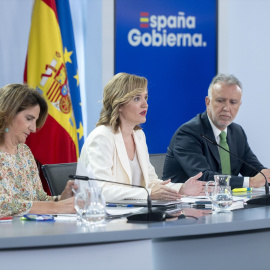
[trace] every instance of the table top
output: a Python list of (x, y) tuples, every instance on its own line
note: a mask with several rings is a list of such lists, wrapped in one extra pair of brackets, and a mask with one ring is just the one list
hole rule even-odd
[(69, 245), (94, 244), (149, 239), (161, 239), (173, 237), (195, 237), (199, 235), (208, 235), (241, 232), (252, 230), (258, 230), (270, 228), (270, 206), (262, 206), (264, 207), (235, 210), (230, 213), (225, 213), (209, 214), (210, 210), (195, 209), (191, 208), (185, 209), (186, 218), (172, 221), (156, 222), (129, 223), (125, 218), (119, 219), (111, 220), (100, 226), (88, 225), (78, 225), (75, 219), (69, 220), (57, 220), (53, 222), (22, 221), (19, 217), (14, 217), (13, 222), (0, 223), (0, 250), (7, 249), (56, 246)]

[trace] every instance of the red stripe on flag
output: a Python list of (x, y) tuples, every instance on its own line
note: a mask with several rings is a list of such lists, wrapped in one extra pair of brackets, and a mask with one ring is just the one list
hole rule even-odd
[(55, 0), (41, 0), (50, 7), (54, 12), (58, 22), (59, 22), (58, 17), (56, 5)]
[[(27, 140), (27, 144), (30, 148), (32, 150), (33, 154), (38, 161), (42, 164), (49, 164), (62, 163), (77, 162), (76, 152), (76, 148), (74, 143), (72, 139), (66, 130), (49, 114), (45, 124), (39, 131), (28, 136)], [(61, 139), (61, 140), (48, 139), (48, 130), (50, 130), (53, 134), (57, 134)], [(52, 150), (48, 156), (48, 150)]]
[(149, 28), (149, 24), (140, 24), (140, 27), (143, 28)]
[(28, 55), (26, 55), (25, 65), (24, 72), (24, 80), (23, 78), (24, 83), (27, 83), (27, 59)]
[(143, 17), (148, 17), (149, 16), (149, 12), (140, 12), (140, 16)]

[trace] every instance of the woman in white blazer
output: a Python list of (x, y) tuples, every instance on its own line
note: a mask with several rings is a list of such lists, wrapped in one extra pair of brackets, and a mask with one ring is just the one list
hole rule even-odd
[[(152, 199), (156, 199), (175, 200), (180, 198), (181, 194), (192, 195), (199, 195), (203, 189), (203, 183), (197, 180), (201, 175), (201, 173), (191, 178), (184, 183), (170, 183), (170, 180), (165, 181), (159, 180), (152, 165), (149, 160), (149, 155), (145, 135), (139, 125), (146, 121), (146, 115), (148, 107), (147, 100), (147, 78), (132, 75), (125, 73), (119, 73), (113, 77), (105, 87), (103, 95), (103, 106), (97, 126), (89, 135), (82, 149), (80, 159), (83, 163), (85, 167), (91, 166), (92, 171), (97, 179), (103, 179), (120, 183), (124, 183), (143, 186), (147, 188)], [(126, 199), (146, 199), (147, 194), (144, 189), (111, 184), (112, 183), (106, 183), (102, 185), (104, 195), (106, 199), (112, 201)]]

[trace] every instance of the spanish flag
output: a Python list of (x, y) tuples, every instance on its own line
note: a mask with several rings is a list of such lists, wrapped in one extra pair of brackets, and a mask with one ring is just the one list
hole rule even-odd
[(49, 109), (49, 115), (43, 128), (35, 133), (30, 135), (27, 142), (33, 153), (37, 161), (42, 164), (47, 164), (76, 162), (81, 148), (84, 142), (82, 116), (80, 99), (79, 78), (77, 65), (72, 23), (69, 4), (68, 0), (63, 1), (59, 0), (36, 0), (33, 9), (27, 56), (24, 75), (24, 81), (41, 93), (47, 101)]

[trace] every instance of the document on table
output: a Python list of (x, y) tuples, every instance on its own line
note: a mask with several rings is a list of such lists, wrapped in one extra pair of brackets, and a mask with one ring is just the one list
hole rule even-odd
[(106, 210), (107, 214), (112, 215), (110, 216), (116, 215), (116, 216), (120, 215), (124, 215), (136, 213), (137, 212), (144, 208), (145, 207), (107, 207)]
[(242, 199), (243, 200), (240, 200), (236, 201), (234, 199), (232, 205), (227, 209), (230, 210), (234, 210), (244, 208), (244, 200)]
[(206, 196), (188, 196), (186, 197), (181, 197), (182, 204), (183, 203), (189, 203), (191, 204), (196, 202), (197, 201), (209, 201), (209, 198)]
[[(205, 202), (210, 201), (208, 197), (206, 196), (189, 196), (185, 197), (182, 197), (181, 200), (183, 204), (193, 204), (197, 201), (202, 201), (200, 202), (207, 201)], [(244, 208), (244, 206), (245, 198), (236, 196), (233, 196), (233, 203), (229, 208), (229, 210), (232, 210)]]
[[(108, 216), (112, 217), (116, 216), (114, 217), (122, 216), (135, 213), (139, 211), (145, 207), (107, 207), (106, 206), (106, 211), (108, 215)], [(53, 215), (56, 222), (57, 221), (76, 221), (77, 219), (77, 214), (56, 214), (58, 215)]]
[(77, 219), (77, 214), (56, 214), (58, 215), (53, 215), (56, 222), (57, 221), (76, 221)]

